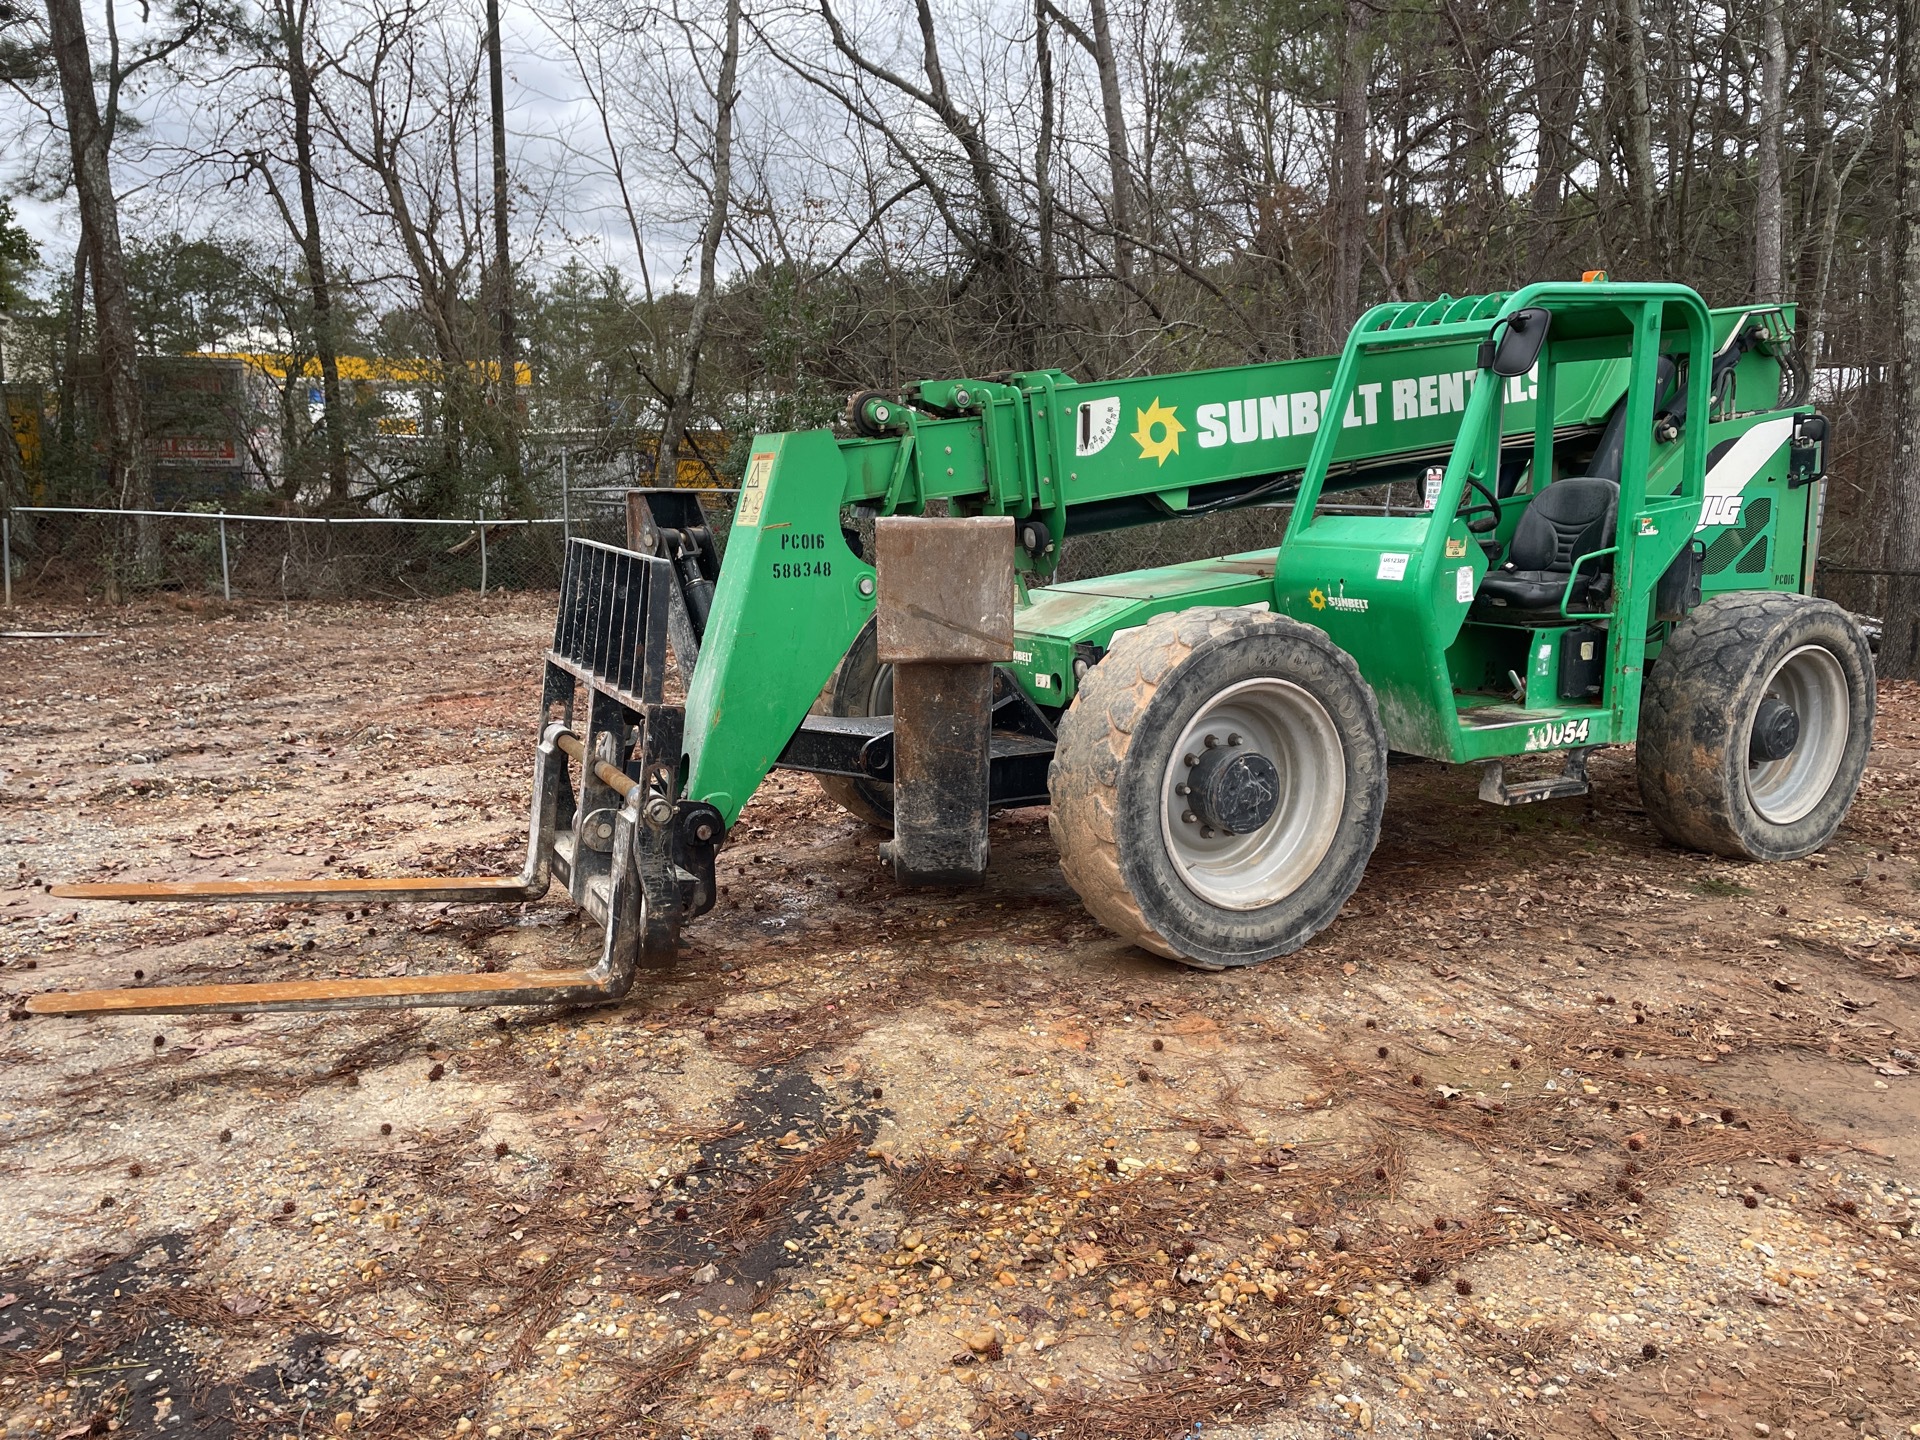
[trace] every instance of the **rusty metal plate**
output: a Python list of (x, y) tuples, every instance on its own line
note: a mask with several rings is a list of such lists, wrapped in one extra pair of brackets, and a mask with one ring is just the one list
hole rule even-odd
[(491, 877), (383, 878), (340, 877), (308, 880), (223, 880), (145, 883), (95, 882), (58, 884), (48, 888), (53, 897), (105, 901), (264, 902), (333, 901), (351, 903), (369, 901), (460, 902), (464, 903), (509, 902), (537, 899), (546, 888), (543, 883), (535, 893), (522, 876)]
[(86, 1015), (302, 1011), (341, 1008), (394, 1008), (504, 1004), (590, 1003), (617, 997), (623, 991), (602, 974), (590, 971), (557, 971), (263, 982), (43, 993), (26, 999), (25, 1010), (38, 1015)]
[(1012, 660), (1015, 532), (1011, 517), (946, 518), (884, 517), (876, 522), (878, 600), (877, 639), (879, 660), (888, 663), (1003, 663)]

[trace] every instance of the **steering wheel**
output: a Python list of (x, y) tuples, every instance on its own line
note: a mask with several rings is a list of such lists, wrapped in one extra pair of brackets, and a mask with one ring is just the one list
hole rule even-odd
[(1465, 477), (1466, 485), (1483, 497), (1477, 500), (1470, 496), (1463, 496), (1463, 502), (1455, 517), (1464, 519), (1468, 530), (1475, 534), (1487, 534), (1496, 529), (1500, 519), (1501, 511), (1498, 499), (1484, 483), (1470, 474)]

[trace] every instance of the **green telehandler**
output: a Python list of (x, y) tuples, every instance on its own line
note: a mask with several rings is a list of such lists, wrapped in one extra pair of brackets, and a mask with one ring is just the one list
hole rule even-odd
[[(60, 886), (67, 897), (131, 900), (535, 900), (557, 879), (605, 928), (599, 963), (583, 970), (38, 994), (27, 1009), (60, 1014), (599, 1001), (624, 995), (640, 966), (670, 960), (683, 926), (715, 903), (714, 855), (773, 767), (814, 772), (828, 795), (888, 837), (881, 853), (904, 883), (964, 884), (985, 874), (992, 809), (1047, 803), (1064, 873), (1095, 918), (1143, 949), (1206, 969), (1256, 963), (1298, 949), (1329, 923), (1360, 882), (1381, 826), (1391, 752), (1480, 766), (1480, 797), (1506, 806), (1586, 793), (1593, 749), (1634, 742), (1645, 812), (1674, 843), (1752, 861), (1792, 860), (1826, 845), (1850, 806), (1866, 761), (1876, 700), (1871, 653), (1850, 615), (1812, 594), (1828, 423), (1807, 401), (1787, 306), (1709, 310), (1688, 287), (1598, 279), (1478, 297), (1378, 305), (1357, 322), (1340, 356), (1087, 384), (1054, 370), (937, 381), (851, 399), (846, 438), (822, 429), (753, 440), (722, 565), (693, 492), (636, 492), (630, 549), (572, 543), (541, 703), (528, 861), (518, 877)], [(1290, 507), (1279, 546), (1196, 562), (1049, 585), (1071, 536), (1252, 506)], [(684, 701), (669, 699), (669, 665), (685, 678)]]

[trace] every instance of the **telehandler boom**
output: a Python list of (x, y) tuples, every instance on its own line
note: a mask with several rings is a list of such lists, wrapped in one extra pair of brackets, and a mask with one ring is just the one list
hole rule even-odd
[[(1102, 924), (1145, 949), (1206, 969), (1255, 963), (1296, 950), (1330, 922), (1364, 875), (1386, 800), (1389, 751), (1481, 766), (1480, 797), (1505, 806), (1585, 793), (1592, 750), (1636, 741), (1640, 795), (1657, 829), (1678, 844), (1749, 860), (1790, 860), (1824, 846), (1843, 820), (1864, 768), (1876, 700), (1870, 652), (1849, 615), (1812, 595), (1827, 423), (1806, 401), (1786, 306), (1710, 311), (1690, 288), (1602, 280), (1370, 309), (1338, 356), (1090, 384), (1043, 370), (853, 396), (845, 439), (823, 429), (754, 439), (722, 566), (693, 492), (637, 492), (634, 550), (572, 543), (542, 697), (527, 867), (502, 879), (66, 885), (57, 895), (121, 900), (536, 900), (555, 878), (605, 927), (602, 959), (590, 970), (38, 994), (26, 1008), (44, 1014), (601, 1001), (623, 996), (640, 964), (669, 960), (684, 924), (714, 905), (714, 854), (771, 768), (809, 770), (848, 812), (892, 834), (881, 852), (906, 883), (964, 884), (985, 874), (992, 808), (1048, 803), (1064, 874)], [(1071, 536), (1252, 506), (1289, 507), (1279, 546), (1187, 564), (1049, 585)], [(1509, 765), (1539, 754), (1560, 768), (1516, 778)], [(686, 679), (684, 704), (666, 698), (669, 656)]]

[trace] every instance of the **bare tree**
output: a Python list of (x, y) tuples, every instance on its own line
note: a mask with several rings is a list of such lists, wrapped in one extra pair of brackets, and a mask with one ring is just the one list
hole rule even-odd
[(740, 0), (724, 0), (723, 36), (713, 96), (714, 110), (711, 147), (710, 206), (700, 239), (698, 281), (657, 454), (656, 478), (660, 484), (675, 484), (679, 451), (693, 406), (700, 358), (715, 305), (717, 259), (726, 231), (732, 181), (733, 129), (741, 29)]
[(1536, 276), (1549, 275), (1559, 251), (1558, 224), (1578, 152), (1575, 128), (1579, 114), (1580, 84), (1590, 48), (1591, 17), (1584, 1), (1534, 0), (1532, 39), (1538, 165), (1529, 205), (1532, 228), (1528, 265)]
[(504, 100), (504, 74), (498, 0), (487, 0), (485, 43), (489, 81), (494, 251), (493, 262), (498, 365), (495, 399), (500, 411), (504, 465), (509, 493), (517, 493), (522, 485), (519, 433), (518, 355), (515, 340), (513, 277), (510, 242), (509, 179)]
[(1781, 0), (1762, 0), (1761, 83), (1756, 154), (1756, 184), (1754, 260), (1754, 298), (1762, 303), (1777, 303), (1782, 297), (1782, 253), (1785, 212), (1781, 158), (1781, 133), (1785, 108), (1785, 77), (1787, 58)]
[(1368, 91), (1371, 56), (1367, 40), (1373, 12), (1369, 0), (1346, 0), (1339, 69), (1331, 183), (1334, 215), (1332, 296), (1329, 311), (1329, 348), (1339, 343), (1358, 315), (1368, 201)]
[[(52, 56), (57, 67), (71, 151), (74, 184), (85, 239), (101, 368), (98, 413), (103, 423), (108, 484), (119, 508), (144, 510), (152, 506), (151, 465), (145, 442), (137, 339), (127, 281), (118, 210), (109, 158), (110, 131), (94, 88), (93, 63), (80, 0), (47, 0), (48, 32)], [(134, 524), (135, 557), (143, 566), (157, 560), (157, 540), (150, 520), (142, 515)]]
[(1048, 2), (1043, 9), (1079, 43), (1094, 62), (1104, 123), (1109, 187), (1108, 205), (1113, 238), (1113, 271), (1124, 292), (1131, 284), (1137, 222), (1127, 122), (1107, 0), (1089, 0), (1089, 25), (1084, 28), (1056, 6)]
[(484, 319), (481, 283), (488, 241), (478, 157), (482, 146), (479, 89), (484, 46), (472, 32), (450, 30), (441, 9), (425, 0), (370, 0), (353, 32), (341, 36), (313, 68), (326, 81), (315, 91), (315, 104), (328, 137), (353, 162), (354, 174), (334, 181), (373, 224), (379, 240), (394, 247), (435, 357), (438, 456), (412, 472), (420, 485), (419, 502), (437, 512), (481, 501), (496, 479), (505, 482), (505, 511), (522, 514), (529, 506), (502, 407), (488, 405), (480, 362), (498, 331)]
[(1895, 383), (1899, 420), (1886, 521), (1885, 560), (1890, 582), (1879, 668), (1884, 676), (1920, 680), (1920, 0), (1898, 0), (1897, 17), (1896, 133), (1898, 137), (1898, 223), (1899, 335)]
[(1649, 87), (1648, 58), (1642, 0), (1617, 0), (1616, 39), (1621, 47), (1626, 108), (1624, 135), (1624, 170), (1633, 223), (1631, 253), (1640, 266), (1650, 267), (1656, 259), (1653, 213), (1656, 182), (1652, 143), (1652, 107)]
[[(348, 455), (349, 407), (338, 371), (340, 338), (331, 261), (320, 211), (320, 183), (313, 122), (315, 75), (307, 47), (316, 22), (313, 0), (271, 0), (260, 60), (285, 83), (285, 135), (270, 134), (242, 150), (240, 162), (265, 188), (288, 233), (300, 252), (311, 311), (312, 342), (321, 380), (327, 505), (337, 508), (348, 500), (351, 478)], [(287, 193), (274, 143), (283, 139), (291, 145), (292, 196)]]

